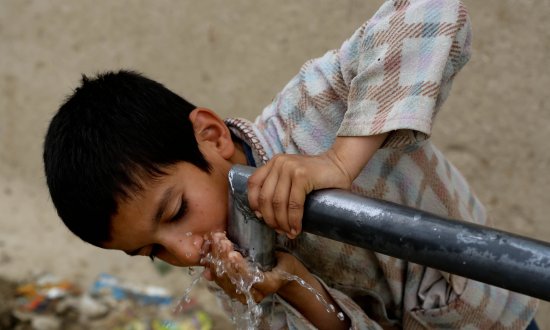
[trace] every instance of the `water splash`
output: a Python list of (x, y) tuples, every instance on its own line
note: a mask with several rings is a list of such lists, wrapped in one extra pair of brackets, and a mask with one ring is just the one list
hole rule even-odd
[[(212, 265), (216, 276), (219, 277), (226, 275), (231, 282), (235, 287), (236, 293), (244, 295), (246, 304), (243, 304), (237, 300), (230, 298), (222, 289), (218, 293), (220, 298), (230, 302), (229, 306), (231, 310), (231, 320), (237, 329), (255, 330), (261, 328), (269, 328), (274, 313), (269, 313), (269, 315), (264, 315), (264, 309), (262, 305), (272, 312), (274, 308), (274, 300), (266, 299), (261, 303), (256, 303), (252, 291), (253, 286), (257, 283), (263, 282), (264, 278), (264, 274), (258, 265), (247, 259), (248, 263), (248, 272), (245, 274), (236, 274), (225, 268), (231, 266), (222, 260), (217, 258), (208, 252), (201, 258), (200, 263)], [(283, 271), (277, 271), (283, 278), (289, 281), (294, 281), (306, 289), (324, 306), (327, 313), (336, 313), (335, 307), (324, 298), (322, 294), (300, 277)], [(202, 272), (197, 272), (194, 268), (190, 267), (188, 271), (192, 279), (190, 286), (186, 289), (179, 303), (176, 307), (176, 312), (181, 312), (185, 304), (190, 302), (190, 294), (192, 290), (198, 283), (202, 276)], [(343, 321), (345, 318), (343, 313), (339, 312), (336, 315), (339, 320)]]
[(244, 295), (246, 302), (246, 306), (235, 300), (231, 300), (232, 318), (233, 323), (240, 329), (245, 329), (252, 330), (257, 328), (261, 321), (263, 312), (261, 305), (256, 302), (251, 291), (254, 284), (264, 281), (264, 274), (257, 265), (249, 262), (249, 270), (247, 274), (237, 274), (227, 271), (225, 262), (215, 257), (210, 253), (208, 253), (201, 259), (201, 263), (214, 265), (216, 276), (221, 277), (225, 275), (229, 278), (230, 282), (235, 286), (236, 293)]
[(173, 313), (177, 314), (181, 313), (184, 309), (185, 305), (190, 303), (191, 299), (190, 295), (193, 288), (198, 284), (201, 279), (202, 275), (202, 272), (198, 272), (194, 269), (190, 267), (189, 270), (189, 275), (193, 275), (191, 283), (185, 290), (183, 294), (181, 299), (178, 302), (173, 309)]

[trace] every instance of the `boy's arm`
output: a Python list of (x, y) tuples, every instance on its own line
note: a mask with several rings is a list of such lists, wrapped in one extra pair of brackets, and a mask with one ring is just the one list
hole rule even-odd
[[(466, 9), (459, 0), (439, 1), (435, 0), (399, 1), (395, 0), (385, 2), (372, 19), (360, 28), (334, 53), (328, 53), (321, 59), (306, 63), (297, 79), (300, 91), (306, 91), (308, 100), (326, 100), (328, 94), (337, 99), (332, 106), (322, 106), (318, 109), (302, 109), (296, 106), (296, 111), (302, 113), (314, 112), (323, 118), (338, 118), (338, 102), (345, 103), (343, 116), (338, 123), (322, 122), (323, 127), (338, 126), (337, 137), (329, 151), (315, 156), (277, 155), (249, 179), (249, 205), (270, 226), (293, 239), (300, 231), (305, 195), (315, 189), (332, 188), (349, 189), (352, 182), (379, 147), (399, 147), (421, 141), (429, 137), (433, 120), (449, 92), (452, 80), (470, 56), (470, 26)], [(289, 91), (284, 90), (278, 97), (293, 100), (298, 96), (289, 93), (298, 87), (292, 85)], [(284, 133), (292, 138), (302, 139), (304, 129)], [(289, 127), (301, 125), (293, 116), (289, 116)], [(272, 118), (286, 118), (286, 112), (282, 111)], [(326, 145), (327, 137), (318, 137), (325, 140), (318, 145)], [(308, 122), (306, 128), (320, 123)], [(315, 116), (308, 117), (304, 115), (306, 119), (317, 120)]]
[(279, 154), (264, 166), (259, 168), (248, 180), (248, 196), (251, 209), (271, 227), (280, 233), (284, 233), (290, 238), (295, 238), (301, 231), (301, 223), (306, 195), (314, 190), (329, 188), (336, 188), (349, 189), (352, 183), (376, 151), (382, 144), (387, 135), (387, 133), (370, 136), (337, 137), (332, 147), (326, 152), (315, 156)]
[[(321, 284), (307, 269), (303, 264), (290, 254), (282, 252), (277, 252), (277, 266), (270, 271), (258, 275), (256, 270), (251, 269), (249, 263), (243, 258), (241, 254), (233, 249), (233, 245), (223, 233), (214, 233), (211, 237), (210, 252), (214, 260), (204, 263), (205, 269), (204, 276), (207, 280), (214, 281), (233, 299), (238, 299), (242, 304), (247, 304), (246, 298), (241, 292), (245, 291), (247, 286), (256, 278), (261, 277), (261, 281), (253, 285), (249, 290), (254, 300), (259, 303), (268, 295), (277, 294), (295, 309), (309, 322), (319, 329), (349, 329), (350, 321), (335, 302), (327, 291)], [(289, 278), (289, 276), (296, 276), (320, 294), (327, 304), (331, 304), (336, 309), (332, 312), (327, 311), (327, 306), (319, 301), (310, 290), (296, 281)], [(244, 283), (245, 288), (238, 287), (239, 283)], [(219, 272), (221, 262), (224, 272)], [(340, 320), (337, 314), (341, 314), (344, 318)]]

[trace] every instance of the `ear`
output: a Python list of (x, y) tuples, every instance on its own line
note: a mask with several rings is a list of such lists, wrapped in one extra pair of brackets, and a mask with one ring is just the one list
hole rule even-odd
[(189, 118), (192, 124), (196, 140), (201, 151), (205, 152), (208, 147), (208, 151), (212, 151), (216, 152), (225, 159), (230, 159), (235, 152), (235, 147), (231, 137), (230, 131), (221, 118), (211, 110), (206, 108), (196, 108), (190, 113)]

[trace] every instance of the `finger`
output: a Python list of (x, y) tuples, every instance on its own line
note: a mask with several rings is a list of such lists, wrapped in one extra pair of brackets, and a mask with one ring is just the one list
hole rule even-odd
[(304, 208), (305, 201), (308, 191), (304, 177), (297, 176), (292, 182), (292, 186), (290, 190), (290, 195), (288, 205), (288, 216), (291, 236), (294, 238), (301, 232), (302, 228), (302, 224)]
[(277, 224), (277, 228), (280, 228), (284, 233), (289, 234), (291, 229), (289, 222), (288, 213), (288, 209), (289, 195), (291, 187), (292, 182), (290, 176), (283, 172), (279, 177), (275, 187), (274, 192), (272, 203), (272, 207), (274, 219)]
[(249, 178), (247, 183), (248, 193), (248, 199), (251, 210), (255, 211), (259, 211), (259, 201), (258, 201), (261, 189), (266, 176), (270, 173), (271, 169), (275, 162), (277, 156), (276, 156), (264, 165), (258, 168)]
[(268, 226), (275, 229), (280, 229), (275, 219), (273, 207), (273, 202), (275, 190), (277, 186), (280, 175), (281, 167), (284, 166), (284, 161), (276, 161), (271, 170), (266, 177), (261, 188), (260, 193), (258, 197), (259, 209), (263, 219)]
[(211, 252), (214, 258), (220, 259), (224, 259), (224, 257), (228, 252), (232, 250), (232, 245), (229, 243), (224, 234), (220, 233), (213, 233), (212, 236), (211, 248)]
[(231, 275), (246, 278), (250, 277), (250, 269), (248, 263), (240, 253), (236, 251), (231, 251), (228, 255), (229, 266), (231, 271)]

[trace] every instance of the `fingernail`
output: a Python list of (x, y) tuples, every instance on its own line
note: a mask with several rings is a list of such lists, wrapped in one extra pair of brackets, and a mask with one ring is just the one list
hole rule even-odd
[(291, 234), (295, 237), (297, 235), (297, 231), (295, 229), (291, 229)]
[(283, 235), (286, 233), (281, 230), (275, 230), (278, 234)]
[(255, 214), (258, 219), (262, 219), (262, 214), (258, 211), (254, 211)]

